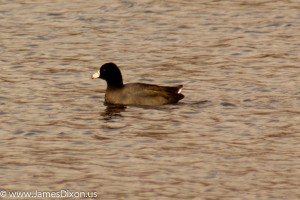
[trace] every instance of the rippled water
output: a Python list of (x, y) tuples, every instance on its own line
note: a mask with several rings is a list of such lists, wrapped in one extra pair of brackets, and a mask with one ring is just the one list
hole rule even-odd
[[(212, 1), (143, 0), (139, 1), (124, 0), (102, 1), (55, 1), (49, 0), (33, 1), (1, 0), (0, 5), (0, 84), (1, 155), (0, 189), (10, 191), (57, 191), (65, 188), (74, 191), (95, 191), (100, 199), (299, 199), (300, 169), (300, 57), (300, 22), (299, 1), (268, 1), (260, 0)], [(185, 97), (179, 104), (163, 106), (155, 108), (129, 107), (125, 109), (111, 109), (103, 105), (106, 83), (101, 80), (91, 80), (90, 76), (105, 62), (114, 62), (120, 66), (125, 82), (141, 82), (168, 85), (183, 84)]]

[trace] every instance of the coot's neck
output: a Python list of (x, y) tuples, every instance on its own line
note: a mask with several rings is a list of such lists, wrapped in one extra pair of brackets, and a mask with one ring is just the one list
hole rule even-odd
[(123, 86), (122, 76), (121, 79), (119, 79), (107, 80), (107, 87), (114, 88), (122, 88)]

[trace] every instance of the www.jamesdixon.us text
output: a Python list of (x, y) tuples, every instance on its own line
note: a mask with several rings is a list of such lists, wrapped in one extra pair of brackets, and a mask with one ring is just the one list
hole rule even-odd
[(6, 191), (2, 190), (1, 192), (0, 190), (0, 197), (5, 198), (3, 197), (12, 198), (57, 198), (94, 198), (98, 197), (97, 192), (91, 192), (73, 191), (69, 190), (51, 191), (39, 191), (37, 190), (33, 192), (25, 191)]

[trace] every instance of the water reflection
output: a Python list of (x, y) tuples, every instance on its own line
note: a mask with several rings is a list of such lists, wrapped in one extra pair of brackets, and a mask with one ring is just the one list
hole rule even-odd
[(109, 120), (122, 117), (122, 114), (120, 114), (126, 110), (126, 106), (118, 105), (103, 104), (107, 107), (106, 108), (105, 111), (101, 113), (101, 116), (105, 117), (104, 118), (104, 120)]

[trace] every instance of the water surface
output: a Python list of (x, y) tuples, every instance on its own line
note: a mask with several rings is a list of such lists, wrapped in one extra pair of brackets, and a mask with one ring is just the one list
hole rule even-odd
[[(11, 1), (5, 0), (0, 2), (0, 66), (0, 116), (1, 142), (0, 189), (10, 191), (57, 191), (64, 189), (75, 191), (96, 191), (100, 199), (299, 199), (300, 167), (300, 93), (299, 89), (300, 15), (298, 1), (210, 1), (142, 0), (137, 2), (129, 0), (113, 0), (108, 3), (98, 1)], [(183, 84), (185, 97), (179, 104), (162, 106), (156, 108), (128, 107), (124, 109), (111, 109), (103, 105), (106, 83), (101, 80), (91, 80), (90, 76), (105, 62), (114, 62), (120, 66), (125, 82), (141, 82), (165, 85)]]

